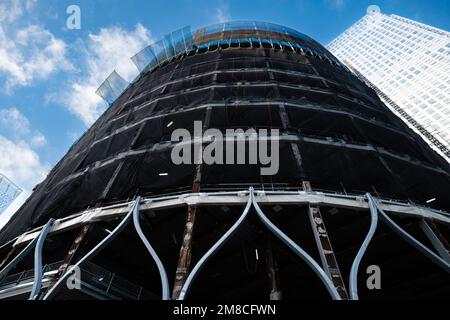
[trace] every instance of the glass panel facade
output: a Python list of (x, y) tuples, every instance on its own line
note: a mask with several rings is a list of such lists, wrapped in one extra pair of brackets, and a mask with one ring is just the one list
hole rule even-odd
[(394, 15), (388, 15), (375, 11), (371, 11), (328, 45), (328, 49), (342, 61), (359, 72), (410, 115), (448, 149), (450, 145), (450, 127), (449, 123), (450, 105), (450, 33), (418, 22)]
[(0, 214), (4, 212), (9, 205), (19, 196), (22, 191), (22, 190), (7, 178), (4, 175), (0, 174)]

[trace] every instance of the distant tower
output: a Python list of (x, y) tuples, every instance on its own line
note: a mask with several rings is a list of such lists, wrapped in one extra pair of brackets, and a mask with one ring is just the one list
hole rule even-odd
[(0, 214), (4, 212), (9, 205), (21, 194), (22, 190), (17, 186), (10, 180), (7, 177), (0, 173)]
[(412, 127), (425, 137), (431, 145), (449, 160), (450, 154), (450, 33), (446, 31), (395, 15), (382, 14), (378, 6), (369, 6), (366, 15), (328, 45), (328, 49), (350, 67), (354, 69), (384, 94), (383, 100)]

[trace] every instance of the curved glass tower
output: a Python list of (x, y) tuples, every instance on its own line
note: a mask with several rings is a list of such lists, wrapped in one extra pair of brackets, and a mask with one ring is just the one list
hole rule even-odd
[[(289, 28), (271, 23), (228, 23), (202, 28), (193, 32), (182, 28), (132, 57), (142, 74), (116, 99), (110, 97), (115, 85), (111, 79), (98, 90), (112, 104), (108, 109), (60, 161), (0, 234), (1, 254), (5, 259), (1, 269), (44, 230), (43, 226), (52, 218), (56, 219), (47, 236), (42, 257), (54, 270), (59, 268), (58, 277), (50, 276), (37, 297), (44, 298), (83, 298), (94, 295), (89, 289), (69, 290), (56, 279), (63, 279), (68, 265), (80, 264), (83, 282), (100, 289), (96, 294), (108, 298), (151, 299), (170, 298), (259, 298), (263, 299), (330, 298), (355, 298), (354, 289), (358, 279), (361, 298), (434, 296), (450, 291), (445, 281), (448, 258), (443, 250), (450, 217), (443, 210), (449, 210), (450, 169), (448, 163), (434, 152), (380, 101), (377, 95), (321, 45), (307, 36)], [(210, 142), (237, 145), (240, 140), (246, 148), (232, 152), (224, 146), (222, 162), (193, 161), (177, 165), (173, 160), (173, 149), (180, 143), (171, 138), (176, 129), (186, 129), (192, 139), (183, 141), (195, 153), (195, 145), (205, 152)], [(271, 146), (268, 154), (278, 155), (279, 165), (275, 174), (261, 174), (262, 163), (252, 161), (252, 141), (279, 141)], [(383, 276), (383, 290), (365, 288), (365, 271), (370, 264), (380, 266)], [(7, 274), (12, 275), (34, 268), (35, 261), (24, 257)], [(139, 220), (144, 234), (159, 258), (150, 255), (136, 231)], [(134, 222), (126, 218), (133, 206), (140, 210)], [(222, 134), (222, 138), (208, 139), (208, 128)], [(88, 254), (99, 242), (105, 244), (94, 255)], [(371, 237), (366, 237), (370, 226), (377, 232)], [(352, 268), (360, 267), (360, 272), (350, 276)], [(412, 272), (416, 287), (410, 290)], [(198, 128), (203, 139), (198, 145)], [(276, 130), (279, 135), (261, 133)], [(363, 260), (354, 260), (359, 251)]]

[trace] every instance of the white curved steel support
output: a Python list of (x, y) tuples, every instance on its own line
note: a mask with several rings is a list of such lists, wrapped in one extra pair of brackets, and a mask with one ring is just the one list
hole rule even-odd
[(42, 251), (45, 241), (50, 230), (55, 222), (55, 219), (50, 219), (46, 225), (45, 225), (40, 234), (37, 241), (34, 253), (34, 280), (32, 290), (29, 297), (29, 300), (35, 300), (40, 293), (42, 285)]
[(160, 275), (162, 290), (162, 300), (169, 300), (170, 298), (169, 287), (169, 283), (166, 271), (162, 262), (142, 230), (140, 223), (140, 213), (139, 209), (140, 197), (136, 200), (138, 204), (133, 212), (133, 220), (134, 226), (140, 238), (149, 252), (157, 266)]
[(198, 262), (189, 274), (187, 279), (181, 290), (178, 300), (184, 300), (189, 292), (191, 285), (194, 281), (199, 273), (202, 269), (207, 261), (222, 247), (225, 243), (237, 230), (240, 227), (247, 217), (252, 203), (253, 191), (253, 186), (249, 190), (248, 200), (245, 208), (243, 212), (239, 218), (229, 230), (218, 240)]
[(322, 268), (317, 263), (314, 259), (294, 242), (285, 234), (277, 227), (272, 223), (262, 211), (255, 199), (252, 191), (252, 201), (257, 213), (259, 218), (264, 225), (277, 237), (285, 244), (310, 267), (319, 277), (321, 281), (322, 281), (333, 300), (341, 300), (341, 298), (333, 283)]
[(132, 208), (122, 221), (117, 225), (115, 229), (99, 243), (81, 259), (74, 265), (67, 269), (66, 273), (58, 280), (55, 284), (47, 293), (42, 300), (48, 300), (52, 299), (57, 292), (62, 286), (75, 269), (79, 267), (82, 263), (94, 257), (108, 244), (114, 239), (115, 239), (120, 232), (127, 226), (132, 219), (134, 211), (138, 209), (138, 205), (140, 200), (139, 196), (134, 203)]
[(362, 259), (366, 251), (368, 246), (374, 235), (376, 231), (378, 223), (378, 212), (375, 204), (373, 199), (369, 193), (365, 194), (369, 204), (371, 217), (371, 221), (370, 228), (352, 264), (351, 269), (349, 281), (350, 297), (353, 300), (359, 300), (358, 293), (358, 281), (357, 283), (358, 270)]
[(401, 237), (408, 243), (415, 248), (424, 255), (448, 273), (450, 273), (450, 264), (448, 263), (439, 256), (408, 233), (391, 219), (378, 205), (376, 201), (374, 202), (380, 214), (380, 217), (387, 226)]

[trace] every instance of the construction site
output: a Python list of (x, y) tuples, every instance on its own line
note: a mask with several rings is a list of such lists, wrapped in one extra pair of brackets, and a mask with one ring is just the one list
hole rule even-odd
[[(141, 74), (129, 84), (114, 71), (97, 91), (110, 106), (70, 149), (0, 232), (0, 299), (63, 300), (111, 299), (116, 300), (323, 300), (433, 299), (450, 295), (450, 259), (448, 241), (450, 233), (450, 165), (388, 108), (373, 89), (315, 40), (295, 30), (280, 25), (258, 22), (238, 22), (213, 25), (191, 31), (189, 26), (175, 31), (131, 57)], [(278, 145), (279, 161), (278, 173), (271, 175), (261, 175), (261, 165), (252, 163), (174, 164), (170, 155), (177, 142), (170, 139), (175, 129), (187, 129), (193, 137), (195, 121), (202, 121), (203, 130), (218, 129), (227, 140), (226, 129), (279, 130)], [(378, 266), (381, 271), (382, 288), (373, 290), (366, 285), (368, 266)], [(254, 140), (276, 138), (257, 134), (241, 136), (247, 146)], [(80, 287), (72, 288), (67, 282), (75, 276), (80, 277)]]

